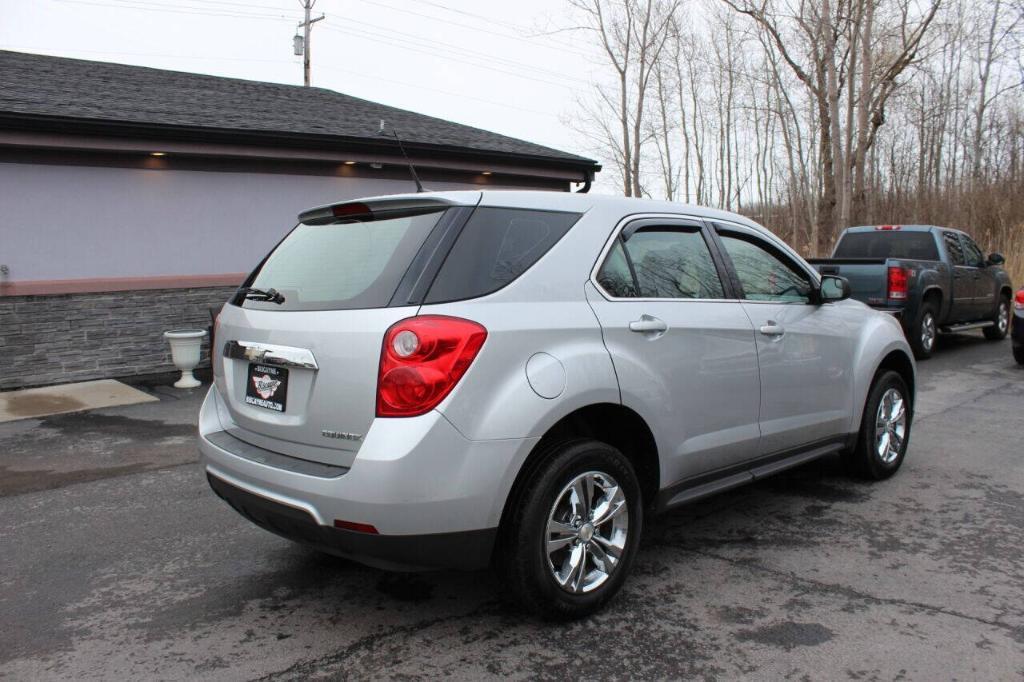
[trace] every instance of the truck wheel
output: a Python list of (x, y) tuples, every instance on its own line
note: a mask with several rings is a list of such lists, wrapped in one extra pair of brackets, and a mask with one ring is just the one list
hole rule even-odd
[(1013, 355), (1017, 363), (1024, 366), (1024, 346), (1015, 346), (1013, 349)]
[(916, 358), (920, 360), (927, 359), (932, 355), (937, 337), (936, 306), (931, 302), (925, 302), (920, 311), (916, 323), (911, 326), (909, 342)]
[(619, 591), (628, 573), (639, 544), (643, 515), (639, 482), (630, 461), (616, 448), (596, 440), (578, 440), (558, 445), (547, 454), (546, 461), (528, 480), (515, 508), (510, 510), (502, 529), (495, 566), (503, 578), (511, 596), (520, 606), (544, 618), (565, 620), (583, 617), (597, 611)]
[(872, 480), (883, 480), (893, 475), (900, 467), (905, 456), (909, 441), (912, 413), (909, 390), (902, 377), (894, 371), (883, 371), (876, 379), (867, 399), (857, 442), (851, 451), (844, 453), (844, 460), (853, 474)]
[(984, 328), (983, 332), (986, 339), (996, 341), (1004, 339), (1008, 333), (1010, 317), (1010, 300), (1008, 296), (1002, 295), (1000, 299), (995, 318), (992, 320), (995, 322), (994, 326)]

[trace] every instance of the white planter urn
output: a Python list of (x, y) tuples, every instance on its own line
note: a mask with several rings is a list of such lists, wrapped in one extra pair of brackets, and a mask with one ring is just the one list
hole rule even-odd
[(182, 377), (173, 385), (178, 388), (195, 388), (200, 386), (201, 382), (195, 378), (192, 372), (200, 363), (202, 339), (208, 334), (205, 330), (174, 330), (164, 332), (164, 338), (170, 342), (173, 363), (182, 373)]

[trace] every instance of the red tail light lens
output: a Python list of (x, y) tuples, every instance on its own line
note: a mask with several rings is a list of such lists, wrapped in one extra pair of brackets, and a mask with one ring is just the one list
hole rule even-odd
[(378, 417), (408, 417), (424, 414), (440, 403), (459, 381), (477, 355), (487, 336), (487, 330), (476, 322), (453, 317), (426, 315), (400, 321), (389, 328), (384, 337), (379, 370), (376, 413)]
[(908, 274), (906, 269), (901, 267), (893, 266), (888, 268), (888, 291), (887, 298), (897, 300), (905, 300), (908, 296)]
[(1024, 309), (1024, 289), (1021, 289), (1016, 293), (1014, 302), (1015, 308), (1020, 309)]

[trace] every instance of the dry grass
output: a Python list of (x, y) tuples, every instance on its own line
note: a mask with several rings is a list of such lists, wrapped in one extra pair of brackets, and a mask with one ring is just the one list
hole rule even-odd
[[(979, 187), (950, 189), (940, 192), (913, 194), (874, 193), (871, 197), (868, 216), (854, 224), (928, 224), (959, 228), (970, 234), (986, 254), (998, 252), (1005, 256), (1005, 266), (1016, 289), (1024, 285), (1024, 185), (1018, 179), (995, 182)], [(756, 218), (807, 255), (814, 255), (806, 237), (810, 234), (809, 225), (795, 225), (785, 216), (806, 215), (806, 210), (793, 210), (794, 206), (776, 206), (760, 211)]]
[(1016, 289), (1024, 288), (1024, 220), (1012, 228), (1008, 232), (1003, 238), (1002, 243), (1003, 254), (1006, 259), (1006, 268)]

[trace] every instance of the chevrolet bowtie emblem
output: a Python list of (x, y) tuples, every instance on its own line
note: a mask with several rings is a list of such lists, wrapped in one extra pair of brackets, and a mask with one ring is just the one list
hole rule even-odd
[(253, 347), (245, 347), (244, 354), (247, 359), (251, 361), (258, 361), (262, 359), (265, 353), (265, 351), (261, 349)]

